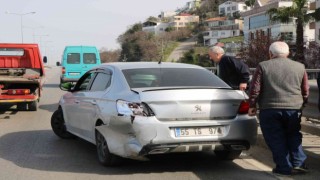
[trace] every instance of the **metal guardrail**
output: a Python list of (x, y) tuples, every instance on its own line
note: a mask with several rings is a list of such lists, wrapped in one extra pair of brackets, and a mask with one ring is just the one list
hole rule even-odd
[[(306, 69), (306, 71), (308, 74), (309, 80), (312, 80), (317, 79), (319, 72), (320, 74), (320, 69)], [(207, 69), (216, 74), (217, 68), (218, 67), (204, 67)], [(250, 68), (251, 75), (252, 74), (253, 74), (255, 70), (255, 68)]]
[[(318, 107), (319, 89), (317, 85), (315, 84), (311, 84), (310, 86), (310, 90), (309, 101), (307, 105), (303, 111), (303, 116), (309, 121), (317, 125), (319, 125), (320, 123), (320, 113)], [(320, 69), (306, 69), (307, 72), (310, 80), (312, 80), (317, 79), (319, 72), (320, 74)], [(208, 67), (205, 69), (207, 69), (216, 74), (217, 67)], [(255, 70), (255, 68), (250, 68), (251, 74), (253, 74)]]

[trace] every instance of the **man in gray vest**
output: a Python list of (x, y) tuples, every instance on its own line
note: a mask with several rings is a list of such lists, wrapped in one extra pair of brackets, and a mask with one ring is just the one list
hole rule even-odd
[(307, 173), (307, 168), (305, 164), (306, 156), (302, 148), (302, 134), (300, 133), (301, 125), (301, 111), (308, 98), (309, 92), (308, 78), (304, 65), (287, 58), (289, 54), (289, 46), (284, 42), (275, 42), (269, 47), (270, 60), (262, 62), (259, 64), (253, 77), (250, 92), (250, 106), (249, 115), (253, 116), (256, 115), (257, 108), (256, 104), (259, 105), (260, 112), (259, 116), (261, 129), (266, 142), (272, 152), (274, 161), (276, 166), (273, 170), (274, 173), (278, 175), (290, 175), (293, 173)]

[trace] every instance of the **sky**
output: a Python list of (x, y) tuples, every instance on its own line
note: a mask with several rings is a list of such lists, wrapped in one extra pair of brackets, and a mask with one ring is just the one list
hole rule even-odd
[(16, 13), (21, 13), (36, 12), (36, 13), (23, 16), (23, 25), (24, 43), (40, 43), (42, 55), (47, 55), (50, 64), (55, 64), (56, 61), (60, 61), (65, 46), (70, 45), (92, 45), (98, 48), (116, 49), (120, 47), (117, 41), (118, 36), (124, 32), (129, 26), (137, 22), (141, 22), (150, 16), (158, 16), (163, 11), (172, 11), (184, 6), (189, 0), (9, 0), (0, 0), (0, 43), (21, 43), (20, 22), (20, 16), (9, 14), (5, 12)]

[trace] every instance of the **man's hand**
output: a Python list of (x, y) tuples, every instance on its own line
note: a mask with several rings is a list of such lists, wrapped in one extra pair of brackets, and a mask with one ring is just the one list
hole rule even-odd
[(239, 89), (242, 91), (245, 91), (247, 88), (247, 83), (242, 83), (239, 85)]
[(250, 117), (251, 116), (255, 116), (257, 112), (257, 108), (250, 108), (248, 113)]

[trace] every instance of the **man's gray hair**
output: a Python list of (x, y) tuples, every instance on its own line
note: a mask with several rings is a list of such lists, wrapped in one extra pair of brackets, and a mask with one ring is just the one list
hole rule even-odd
[(210, 51), (214, 53), (221, 54), (225, 54), (225, 53), (224, 49), (219, 46), (214, 46), (210, 48)]
[(269, 50), (273, 55), (277, 57), (281, 57), (288, 56), (289, 54), (289, 45), (288, 47), (287, 43), (279, 41), (275, 41), (277, 42), (272, 43), (270, 46)]

